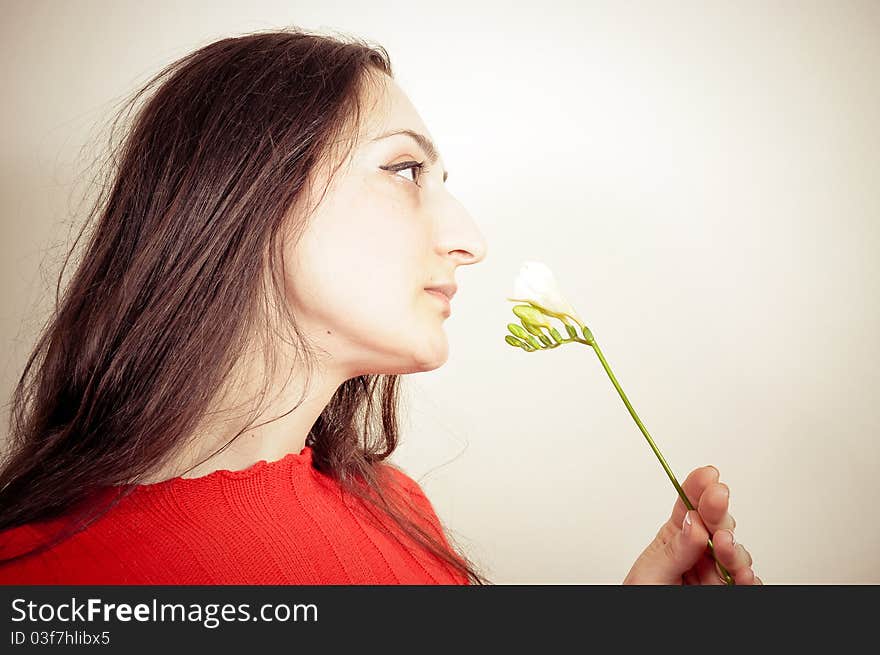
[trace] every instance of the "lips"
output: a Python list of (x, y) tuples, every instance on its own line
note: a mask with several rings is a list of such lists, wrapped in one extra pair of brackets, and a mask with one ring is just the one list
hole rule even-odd
[(431, 289), (425, 289), (425, 292), (429, 294), (439, 300), (443, 303), (444, 311), (444, 315), (449, 316), (451, 312), (451, 301), (449, 297), (439, 289), (433, 288)]
[(430, 293), (439, 299), (443, 300), (445, 304), (450, 305), (450, 299), (444, 294), (440, 290), (432, 289), (426, 289), (426, 292)]
[(457, 291), (457, 285), (454, 283), (450, 283), (441, 285), (425, 289), (431, 291), (436, 291), (441, 293), (451, 300)]

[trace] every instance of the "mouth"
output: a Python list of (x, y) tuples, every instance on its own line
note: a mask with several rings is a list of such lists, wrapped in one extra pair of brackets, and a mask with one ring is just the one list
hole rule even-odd
[(451, 283), (440, 285), (436, 287), (425, 289), (428, 291), (439, 293), (445, 296), (449, 300), (451, 300), (457, 291), (457, 286), (454, 282)]
[(439, 289), (424, 289), (427, 293), (439, 299), (446, 307), (447, 313), (451, 312), (450, 298)]

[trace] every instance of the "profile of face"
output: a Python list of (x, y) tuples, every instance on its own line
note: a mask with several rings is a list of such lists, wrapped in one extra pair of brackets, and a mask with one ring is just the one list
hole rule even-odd
[[(311, 214), (301, 239), (284, 247), (287, 300), (300, 328), (306, 332), (311, 343), (327, 354), (321, 364), (343, 379), (366, 374), (402, 374), (436, 369), (448, 359), (448, 345), (443, 323), (450, 316), (450, 305), (427, 288), (456, 283), (456, 268), (484, 260), (488, 245), (467, 211), (445, 186), (446, 170), (440, 152), (431, 152), (431, 136), (415, 108), (393, 78), (383, 74), (370, 86), (356, 143)], [(318, 180), (316, 195), (323, 191), (327, 178)], [(407, 133), (403, 129), (427, 138), (427, 142)]]

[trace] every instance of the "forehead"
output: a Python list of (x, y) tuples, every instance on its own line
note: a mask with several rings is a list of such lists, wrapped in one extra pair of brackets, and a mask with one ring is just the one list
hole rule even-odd
[(365, 89), (364, 114), (362, 124), (361, 142), (367, 143), (379, 136), (390, 131), (409, 129), (430, 136), (426, 126), (410, 99), (394, 79), (383, 73), (369, 76)]

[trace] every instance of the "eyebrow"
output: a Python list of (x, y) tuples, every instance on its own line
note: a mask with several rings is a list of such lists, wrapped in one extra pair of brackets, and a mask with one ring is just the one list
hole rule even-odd
[[(425, 135), (409, 129), (402, 129), (386, 133), (373, 139), (375, 141), (398, 135), (405, 135), (411, 137), (425, 152), (431, 165), (436, 163), (438, 159), (438, 152), (433, 142)], [(448, 171), (444, 170), (443, 177), (444, 184), (448, 177)]]

